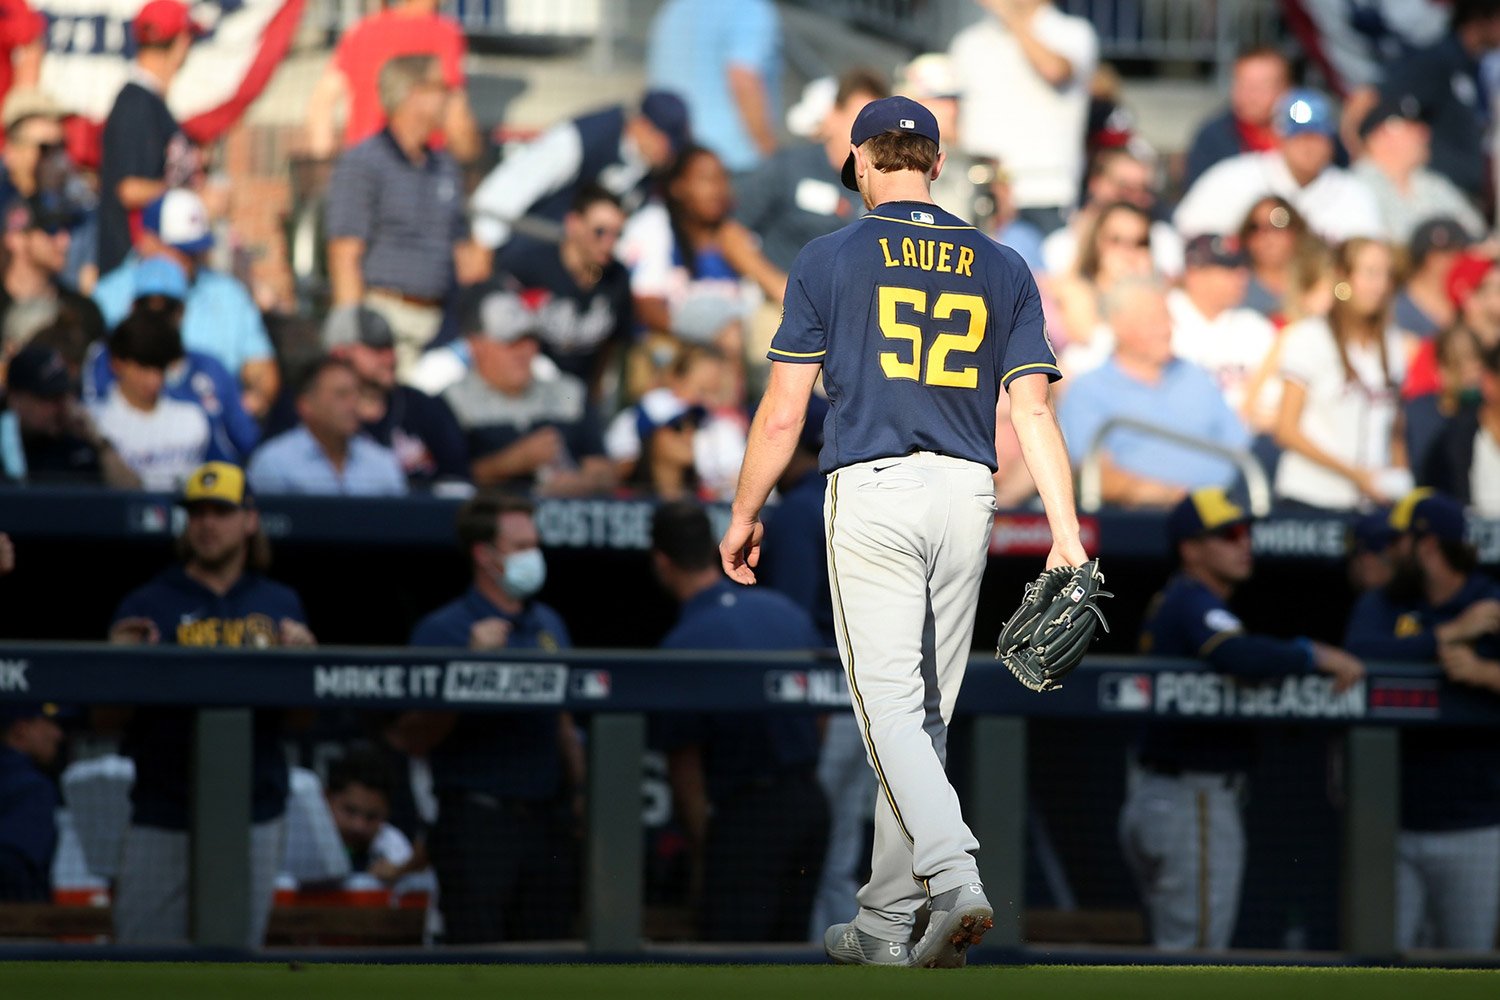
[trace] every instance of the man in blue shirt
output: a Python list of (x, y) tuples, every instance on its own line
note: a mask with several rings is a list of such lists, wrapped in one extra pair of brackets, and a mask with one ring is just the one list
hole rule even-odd
[[(1419, 945), (1486, 952), (1493, 948), (1500, 917), (1500, 898), (1493, 889), (1500, 883), (1500, 748), (1492, 729), (1415, 728), (1401, 734), (1401, 828), (1397, 848), (1397, 946), (1404, 950)], [(1344, 642), (1358, 655), (1394, 662), (1439, 662), (1448, 680), (1500, 692), (1500, 586), (1477, 571), (1476, 550), (1467, 542), (1464, 509), (1449, 496), (1419, 488), (1391, 510), (1390, 525), (1400, 533), (1392, 550), (1396, 574), (1386, 589), (1366, 592), (1354, 607)]]
[(57, 757), (64, 733), (55, 720), (57, 706), (49, 704), (0, 703), (0, 902), (51, 902), (51, 866), (58, 839), (54, 815), (60, 803), (55, 785), (46, 773)]
[[(108, 637), (115, 644), (156, 644), (201, 647), (239, 647), (314, 646), (299, 596), (292, 590), (261, 575), (269, 560), (269, 549), (242, 470), (226, 463), (212, 462), (199, 467), (188, 479), (180, 498), (188, 519), (179, 543), (183, 561), (126, 596), (115, 613)], [(122, 751), (135, 763), (131, 821), (125, 835), (113, 910), (116, 942), (130, 944), (183, 942), (188, 936), (188, 868), (191, 773), (194, 713), (190, 708), (137, 709), (127, 725)], [(263, 942), (280, 856), (289, 779), (281, 738), (280, 712), (256, 711), (252, 752), (251, 925), (247, 946), (257, 947)]]
[[(135, 299), (129, 314), (150, 316), (150, 322), (170, 325), (177, 342), (173, 361), (167, 369), (162, 395), (199, 406), (210, 424), (211, 436), (206, 459), (241, 464), (260, 440), (260, 428), (244, 407), (239, 380), (214, 357), (182, 346), (181, 337), (183, 306), (189, 295), (187, 275), (176, 262), (160, 256), (143, 260), (135, 270)], [(98, 403), (106, 399), (116, 378), (110, 364), (109, 341), (92, 345), (83, 365), (83, 395), (85, 402)]]
[[(1144, 898), (1153, 944), (1162, 949), (1227, 948), (1238, 913), (1246, 843), (1239, 801), (1254, 754), (1255, 731), (1243, 726), (1171, 723), (1148, 726), (1136, 754), (1119, 823), (1121, 844)], [(1253, 574), (1249, 515), (1217, 487), (1194, 490), (1169, 513), (1168, 530), (1182, 567), (1150, 605), (1141, 629), (1140, 650), (1146, 654), (1199, 659), (1212, 672), (1247, 678), (1271, 678), (1317, 670), (1334, 676), (1334, 691), (1346, 690), (1364, 674), (1361, 663), (1338, 649), (1304, 639), (1285, 640), (1247, 633), (1227, 603), (1236, 588)]]
[(185, 349), (211, 356), (240, 381), (243, 407), (255, 418), (263, 418), (274, 400), (281, 381), (275, 355), (261, 313), (245, 286), (231, 275), (204, 266), (215, 241), (205, 207), (197, 194), (187, 189), (173, 189), (146, 207), (142, 214), (142, 231), (135, 249), (118, 268), (101, 277), (92, 295), (110, 328), (124, 319), (139, 296), (138, 275), (145, 260), (164, 256), (180, 266), (187, 278), (181, 329)]
[(305, 378), (298, 394), (297, 407), (300, 425), (262, 444), (248, 466), (248, 478), (257, 492), (268, 494), (298, 493), (319, 495), (398, 496), (407, 493), (407, 478), (394, 452), (370, 439), (362, 429), (359, 414), (359, 379), (348, 362), (330, 357), (318, 362)]
[[(413, 754), (427, 749), (439, 806), (438, 821), (429, 838), (429, 852), (438, 880), (447, 944), (472, 944), (524, 939), (559, 939), (569, 936), (575, 909), (571, 891), (576, 869), (576, 845), (558, 811), (565, 776), (575, 789), (583, 787), (583, 759), (577, 731), (567, 713), (535, 711), (492, 716), (470, 713), (413, 713), (407, 721), (414, 740)], [(553, 652), (571, 646), (567, 627), (555, 609), (535, 599), (547, 575), (531, 503), (513, 496), (483, 493), (460, 509), (457, 535), (473, 567), (473, 584), (466, 593), (424, 617), (412, 631), (411, 646), (477, 650), (532, 649)]]
[[(1105, 313), (1116, 337), (1116, 352), (1099, 368), (1078, 376), (1059, 407), (1059, 418), (1073, 464), (1079, 465), (1092, 447), (1098, 431), (1112, 418), (1126, 417), (1207, 440), (1230, 449), (1246, 449), (1251, 436), (1208, 372), (1171, 354), (1172, 325), (1162, 290), (1153, 281), (1128, 279), (1119, 283), (1105, 298)], [(1101, 483), (1104, 502), (1129, 506), (1169, 506), (1197, 487), (1233, 485), (1237, 471), (1230, 461), (1129, 429), (1115, 429), (1104, 438)]]
[(753, 169), (777, 148), (777, 123), (781, 110), (781, 44), (779, 16), (771, 0), (740, 0), (727, 4), (714, 0), (670, 0), (658, 12), (652, 24), (647, 57), (647, 75), (652, 86), (680, 94), (686, 100), (696, 140), (714, 151), (731, 173), (742, 174)]
[[(815, 776), (819, 739), (813, 715), (672, 714), (653, 719), (654, 742), (666, 752), (677, 820), (686, 835), (702, 887), (699, 911), (701, 937), (710, 941), (804, 940), (827, 840), (829, 809)], [(652, 564), (659, 583), (681, 604), (681, 618), (661, 643), (663, 650), (805, 650), (822, 645), (807, 613), (779, 592), (741, 589), (722, 575), (708, 514), (696, 503), (678, 502), (658, 507), (652, 525)]]

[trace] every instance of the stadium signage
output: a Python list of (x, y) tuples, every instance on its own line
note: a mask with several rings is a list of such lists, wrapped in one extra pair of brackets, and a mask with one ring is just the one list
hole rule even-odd
[[(568, 690), (568, 667), (556, 664), (498, 663), (455, 661), (447, 664), (314, 666), (313, 676), (314, 696), (320, 699), (376, 700), (439, 699), (445, 702), (472, 704), (561, 704)], [(601, 700), (609, 698), (609, 674), (592, 670), (575, 685), (575, 696)], [(0, 690), (4, 690), (4, 674), (0, 672)]]
[(650, 543), (650, 528), (654, 505), (649, 502), (627, 502), (603, 500), (552, 500), (539, 503), (535, 514), (542, 545), (553, 548), (636, 550), (648, 550)]
[[(989, 546), (990, 555), (1043, 556), (1049, 554), (1052, 544), (1051, 530), (1044, 514), (1000, 514), (995, 519)], [(1080, 538), (1083, 547), (1090, 551), (1097, 551), (1099, 541), (1099, 529), (1097, 519), (1085, 516), (1079, 518)]]
[(454, 661), (448, 664), (444, 680), (442, 699), (447, 703), (562, 704), (567, 691), (567, 667), (555, 664), (496, 663)]
[(1256, 555), (1312, 557), (1337, 559), (1345, 556), (1347, 530), (1344, 521), (1337, 519), (1307, 520), (1269, 519), (1252, 525), (1252, 547)]
[(1160, 716), (1197, 718), (1344, 719), (1364, 718), (1367, 713), (1366, 687), (1362, 682), (1341, 693), (1335, 693), (1333, 679), (1322, 675), (1295, 676), (1269, 682), (1248, 682), (1226, 675), (1194, 671), (1164, 672), (1152, 674), (1103, 674), (1099, 681), (1099, 705), (1104, 711), (1145, 713)]
[(19, 693), (28, 693), (30, 689), (27, 673), (29, 666), (29, 660), (2, 660), (0, 664), (0, 691)]
[(850, 705), (850, 694), (843, 671), (829, 669), (808, 671), (769, 671), (765, 678), (765, 694), (768, 702), (779, 704), (791, 703), (846, 708)]

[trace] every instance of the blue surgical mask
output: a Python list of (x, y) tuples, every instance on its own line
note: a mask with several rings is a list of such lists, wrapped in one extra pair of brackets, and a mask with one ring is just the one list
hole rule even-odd
[(502, 590), (510, 597), (517, 600), (526, 600), (538, 593), (546, 581), (546, 562), (540, 549), (534, 548), (515, 552), (506, 556), (504, 570), (497, 582)]

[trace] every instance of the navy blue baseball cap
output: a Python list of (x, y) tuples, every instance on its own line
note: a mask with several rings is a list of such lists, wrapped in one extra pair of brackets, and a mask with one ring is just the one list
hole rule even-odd
[(1205, 487), (1193, 491), (1170, 511), (1167, 518), (1167, 533), (1172, 543), (1200, 537), (1238, 525), (1251, 523), (1253, 516), (1232, 500), (1226, 491), (1219, 487)]
[(1467, 537), (1464, 507), (1456, 499), (1428, 488), (1421, 488), (1411, 492), (1392, 509), (1389, 518), (1389, 526), (1398, 532), (1416, 535), (1433, 535), (1444, 541), (1465, 542)]
[(35, 718), (47, 718), (55, 720), (69, 715), (55, 703), (29, 702), (0, 702), (0, 730), (4, 730), (14, 723)]
[(1390, 525), (1390, 512), (1382, 510), (1360, 515), (1349, 528), (1347, 544), (1351, 554), (1363, 552), (1382, 553), (1393, 544), (1398, 535), (1397, 530)]
[(679, 152), (691, 142), (689, 111), (683, 99), (673, 92), (660, 90), (646, 92), (641, 103), (641, 115), (667, 137), (674, 152)]
[[(871, 138), (889, 132), (908, 133), (929, 139), (935, 144), (941, 144), (938, 124), (932, 113), (919, 103), (907, 97), (893, 96), (870, 102), (862, 109), (853, 123), (850, 140), (852, 145), (859, 146)], [(853, 152), (851, 152), (843, 167), (841, 177), (843, 185), (850, 190), (858, 191)]]

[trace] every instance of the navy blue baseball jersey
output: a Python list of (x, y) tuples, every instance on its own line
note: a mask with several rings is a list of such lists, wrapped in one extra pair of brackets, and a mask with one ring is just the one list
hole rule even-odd
[(1041, 371), (1053, 380), (1062, 377), (1046, 335), (1039, 293), (1027, 266), (1017, 254), (931, 203), (887, 202), (850, 226), (809, 243), (799, 254), (788, 277), (782, 322), (767, 356), (774, 361), (821, 364), (830, 407), (819, 465), (825, 473), (859, 462), (927, 450), (995, 467), (995, 408), (1000, 391), (1016, 377)]
[[(250, 571), (221, 596), (190, 577), (181, 566), (174, 566), (124, 598), (113, 618), (147, 617), (157, 625), (161, 644), (200, 647), (269, 647), (279, 644), (279, 623), (284, 617), (305, 625), (306, 618), (298, 595), (292, 589)], [(142, 708), (137, 710), (126, 733), (124, 752), (135, 760), (136, 776), (132, 791), (133, 821), (139, 825), (181, 830), (188, 828), (190, 768), (194, 712), (186, 708)], [(282, 712), (262, 710), (254, 714), (252, 817), (256, 824), (274, 819), (284, 813), (289, 781), (286, 759), (280, 745)]]

